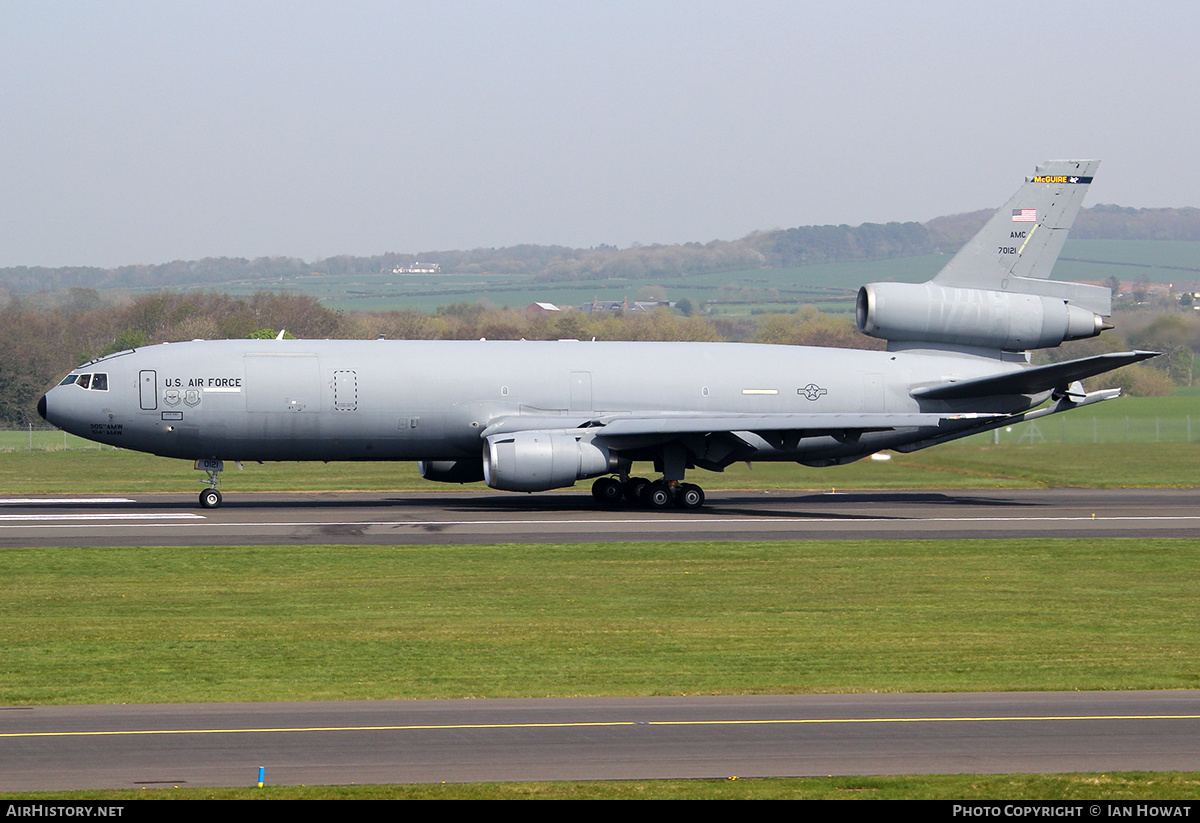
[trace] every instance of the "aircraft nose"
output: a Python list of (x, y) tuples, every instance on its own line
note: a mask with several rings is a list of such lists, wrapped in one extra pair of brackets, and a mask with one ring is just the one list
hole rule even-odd
[(37, 404), (37, 410), (40, 416), (44, 419), (46, 419), (47, 411), (47, 402), (46, 395), (43, 395), (39, 400)]

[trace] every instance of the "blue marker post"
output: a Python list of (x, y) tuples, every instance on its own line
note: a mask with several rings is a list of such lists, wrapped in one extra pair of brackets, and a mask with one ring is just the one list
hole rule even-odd
[(258, 787), (262, 788), (264, 784), (265, 772), (265, 767), (260, 765), (258, 773)]

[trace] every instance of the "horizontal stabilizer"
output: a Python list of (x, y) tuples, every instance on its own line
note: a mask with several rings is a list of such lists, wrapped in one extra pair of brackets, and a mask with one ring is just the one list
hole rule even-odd
[(918, 399), (953, 400), (1002, 395), (1036, 394), (1057, 389), (1066, 389), (1071, 383), (1157, 356), (1158, 352), (1133, 351), (1118, 353), (1111, 353), (986, 377), (949, 382), (914, 389), (909, 394)]

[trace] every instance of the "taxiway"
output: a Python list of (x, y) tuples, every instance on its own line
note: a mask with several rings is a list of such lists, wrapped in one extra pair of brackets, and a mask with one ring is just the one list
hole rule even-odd
[(545, 780), (628, 779), (943, 773), (1002, 773), (1200, 770), (1200, 691), (951, 694), (407, 701), (9, 708), (0, 713), (0, 791), (181, 786), (254, 786), (263, 765), (267, 783), (289, 785)]

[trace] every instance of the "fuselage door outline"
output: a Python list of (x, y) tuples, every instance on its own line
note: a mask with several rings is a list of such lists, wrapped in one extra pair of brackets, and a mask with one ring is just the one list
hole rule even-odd
[(140, 408), (145, 411), (152, 411), (157, 410), (158, 406), (157, 399), (157, 382), (155, 370), (141, 370), (139, 374)]

